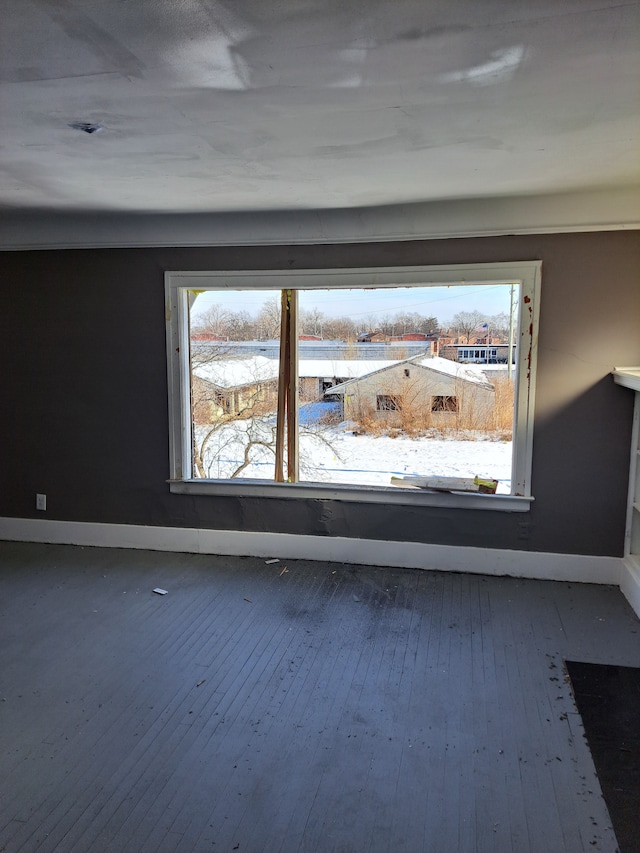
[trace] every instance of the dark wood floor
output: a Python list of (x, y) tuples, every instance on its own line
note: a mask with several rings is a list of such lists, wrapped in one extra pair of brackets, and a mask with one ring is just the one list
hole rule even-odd
[[(0, 543), (1, 778), (0, 847), (4, 853), (116, 851), (317, 852), (519, 851), (615, 851), (616, 843), (563, 667), (563, 659), (640, 666), (640, 625), (616, 588), (293, 561), (265, 564), (264, 560)], [(165, 597), (153, 593), (154, 586), (169, 590)]]

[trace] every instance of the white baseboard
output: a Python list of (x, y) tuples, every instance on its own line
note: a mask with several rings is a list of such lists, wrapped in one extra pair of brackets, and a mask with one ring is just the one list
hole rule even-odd
[(640, 565), (630, 557), (626, 557), (622, 562), (620, 585), (621, 590), (629, 602), (636, 614), (640, 617)]
[(632, 573), (621, 558), (437, 545), (431, 544), (261, 532), (250, 532), (77, 522), (0, 517), (0, 539), (6, 540), (225, 555), (305, 559), (382, 566), (501, 575), (535, 579), (620, 585), (636, 612), (640, 615), (640, 572)]

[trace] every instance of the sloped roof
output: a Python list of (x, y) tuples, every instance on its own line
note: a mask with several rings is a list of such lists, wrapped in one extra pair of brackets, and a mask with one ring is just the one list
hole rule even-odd
[[(217, 387), (227, 389), (255, 384), (261, 382), (278, 380), (279, 361), (261, 356), (252, 356), (245, 358), (212, 358), (210, 361), (193, 365), (193, 374)], [(400, 362), (385, 360), (340, 359), (301, 359), (299, 361), (299, 376), (306, 378), (358, 378)]]
[(279, 361), (260, 356), (254, 356), (242, 359), (229, 358), (225, 359), (215, 358), (207, 362), (193, 365), (192, 371), (195, 376), (219, 388), (228, 389), (252, 385), (262, 382), (278, 380)]
[(361, 377), (399, 363), (400, 360), (338, 359), (308, 359), (300, 358), (298, 368), (300, 377), (318, 377), (352, 379)]
[(425, 358), (410, 359), (413, 363), (430, 370), (460, 379), (489, 387), (493, 387), (480, 367), (468, 364), (461, 364), (448, 359), (437, 357)]
[(341, 393), (350, 385), (357, 381), (375, 374), (387, 371), (400, 364), (415, 365), (425, 370), (449, 376), (457, 380), (474, 384), (493, 391), (494, 387), (481, 370), (471, 365), (462, 364), (438, 357), (406, 359), (399, 362), (385, 362), (383, 367), (369, 371), (333, 387), (330, 393)]

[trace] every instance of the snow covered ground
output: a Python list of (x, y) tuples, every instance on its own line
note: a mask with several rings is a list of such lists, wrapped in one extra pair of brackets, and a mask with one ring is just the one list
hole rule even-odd
[[(498, 493), (510, 493), (512, 450), (511, 442), (493, 440), (491, 436), (480, 434), (473, 439), (418, 438), (363, 435), (354, 435), (352, 425), (347, 423), (300, 435), (300, 479), (306, 481), (363, 485), (390, 486), (392, 476), (404, 475), (472, 477), (476, 475), (499, 480)], [(254, 439), (272, 440), (273, 423), (264, 422), (259, 429), (256, 421), (237, 422), (217, 433), (205, 456), (210, 478), (229, 478), (242, 460), (246, 439), (238, 434), (238, 428), (252, 430)], [(274, 462), (272, 449), (257, 444), (251, 451), (252, 462), (238, 475), (244, 478), (273, 478)]]
[(452, 440), (446, 439), (356, 435), (350, 430), (336, 430), (331, 439), (333, 450), (328, 447), (308, 449), (302, 436), (300, 451), (301, 469), (305, 468), (307, 453), (313, 460), (313, 474), (308, 478), (306, 470), (301, 470), (301, 479), (367, 485), (390, 486), (391, 476), (414, 474), (424, 476), (488, 477), (499, 480), (498, 493), (510, 493), (512, 442), (491, 441), (485, 435), (482, 440)]

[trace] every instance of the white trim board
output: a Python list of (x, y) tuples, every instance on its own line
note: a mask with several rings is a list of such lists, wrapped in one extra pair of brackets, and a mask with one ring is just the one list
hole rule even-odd
[(640, 195), (636, 185), (626, 187), (562, 192), (537, 195), (439, 200), (385, 206), (319, 210), (176, 213), (38, 210), (0, 211), (0, 250), (23, 250), (77, 248), (186, 247), (354, 243), (577, 232), (635, 229), (640, 228)]
[[(287, 289), (306, 291), (323, 290), (339, 291), (385, 287), (426, 287), (463, 284), (481, 288), (501, 284), (508, 285), (521, 306), (514, 329), (517, 346), (514, 415), (514, 432), (510, 494), (478, 497), (467, 494), (419, 494), (419, 490), (399, 490), (389, 497), (374, 488), (354, 489), (316, 484), (310, 488), (320, 498), (338, 497), (343, 500), (389, 500), (415, 506), (425, 503), (470, 508), (483, 507), (508, 511), (527, 511), (529, 507), (522, 498), (531, 499), (531, 477), (534, 407), (542, 262), (538, 260), (461, 264), (334, 268), (235, 270), (165, 271), (165, 303), (169, 421), (170, 489), (181, 493), (242, 494), (257, 487), (239, 480), (221, 481), (201, 479), (194, 482), (193, 459), (194, 433), (191, 403), (189, 313), (194, 291), (283, 291)], [(309, 487), (296, 482), (290, 486), (291, 495), (309, 491)], [(259, 489), (269, 488), (269, 494), (281, 493), (283, 484), (262, 484)]]
[(623, 560), (620, 579), (620, 589), (628, 601), (635, 613), (640, 617), (640, 566), (628, 557)]
[(206, 554), (303, 559), (371, 565), (512, 576), (534, 579), (621, 585), (624, 578), (623, 591), (640, 616), (640, 575), (633, 581), (625, 572), (622, 558), (437, 545), (431, 544), (261, 532), (249, 532), (47, 520), (0, 517), (0, 539), (16, 541), (154, 550)]

